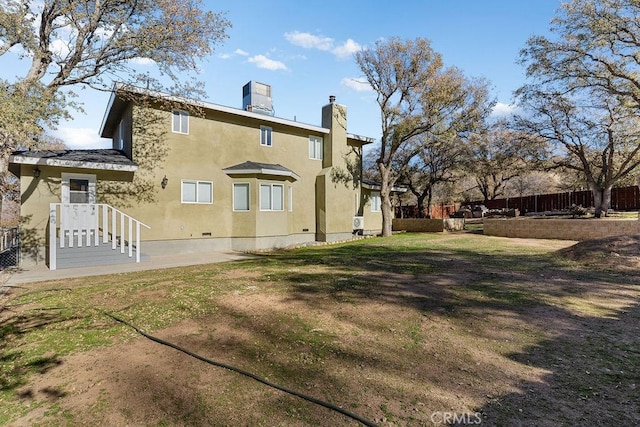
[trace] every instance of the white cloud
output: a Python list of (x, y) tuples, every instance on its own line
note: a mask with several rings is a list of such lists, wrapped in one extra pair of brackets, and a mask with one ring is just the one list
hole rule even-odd
[(341, 84), (349, 88), (358, 92), (362, 92), (371, 91), (372, 89), (367, 80), (363, 78), (351, 77), (346, 77), (341, 80)]
[(222, 59), (229, 59), (235, 56), (242, 56), (246, 57), (249, 56), (249, 53), (243, 50), (238, 48), (232, 53), (227, 53), (221, 54), (218, 56)]
[(50, 47), (51, 52), (56, 56), (60, 58), (66, 58), (70, 52), (69, 44), (61, 39), (56, 39), (51, 42)]
[(273, 60), (263, 55), (256, 55), (248, 59), (249, 62), (255, 64), (259, 68), (271, 70), (279, 70), (277, 69), (288, 70), (285, 64), (279, 61)]
[(320, 36), (313, 35), (305, 32), (294, 31), (292, 32), (288, 32), (284, 34), (285, 39), (294, 45), (309, 49), (313, 48), (325, 51), (327, 51), (333, 48), (333, 39), (328, 37)]
[(69, 149), (75, 149), (111, 148), (111, 140), (99, 137), (97, 130), (94, 128), (75, 128), (62, 126), (52, 132), (53, 135), (61, 140)]
[(349, 39), (341, 45), (334, 48), (332, 51), (337, 57), (342, 58), (346, 58), (351, 56), (362, 49), (362, 46), (353, 40)]
[(518, 111), (518, 107), (514, 104), (507, 104), (499, 102), (498, 101), (494, 107), (493, 106), (492, 114), (495, 116), (505, 116), (513, 114), (517, 112)]
[(285, 39), (295, 46), (299, 46), (308, 49), (316, 49), (330, 52), (340, 59), (350, 57), (355, 53), (363, 49), (363, 47), (352, 39), (348, 39), (344, 42), (342, 44), (336, 45), (334, 39), (327, 37), (314, 35), (310, 33), (297, 31), (293, 31), (284, 33)]
[(149, 58), (137, 57), (132, 59), (131, 60), (130, 62), (135, 64), (138, 65), (154, 65), (155, 63), (155, 61)]

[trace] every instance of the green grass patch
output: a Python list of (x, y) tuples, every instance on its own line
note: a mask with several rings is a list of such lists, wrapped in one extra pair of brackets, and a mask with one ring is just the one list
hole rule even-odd
[[(332, 400), (344, 399), (349, 407), (376, 411), (375, 417), (393, 422), (422, 424), (429, 421), (425, 400), (431, 410), (444, 410), (423, 390), (436, 389), (451, 399), (470, 390), (480, 390), (466, 403), (478, 401), (495, 392), (485, 384), (494, 380), (493, 388), (502, 389), (504, 380), (500, 365), (539, 364), (542, 370), (553, 371), (554, 365), (541, 363), (535, 349), (543, 348), (551, 354), (561, 348), (572, 356), (583, 351), (577, 345), (574, 353), (553, 340), (568, 330), (578, 338), (585, 323), (620, 317), (634, 304), (640, 280), (639, 275), (621, 275), (561, 258), (543, 244), (532, 246), (515, 239), (490, 238), (474, 233), (402, 233), (389, 238), (371, 238), (348, 243), (269, 252), (245, 261), (42, 283), (5, 298), (0, 327), (0, 423), (8, 422), (44, 404), (44, 419), (74, 425), (74, 414), (61, 404), (20, 398), (21, 391), (35, 376), (55, 369), (67, 356), (132, 340), (137, 334), (101, 314), (109, 311), (150, 333), (186, 320), (204, 319), (201, 339), (213, 348), (219, 341), (214, 324), (219, 321), (237, 334), (228, 352), (246, 367), (288, 385), (307, 387), (316, 395)], [(234, 407), (242, 398), (246, 382), (231, 381), (227, 394), (208, 400), (200, 393), (194, 414), (180, 414), (166, 423), (196, 423), (218, 407)], [(274, 406), (243, 419), (248, 422), (274, 417), (281, 422), (317, 423), (319, 419), (296, 401), (278, 397), (271, 400)], [(613, 384), (617, 370), (628, 371), (629, 360), (638, 365), (629, 336), (619, 337), (620, 352), (632, 353), (633, 357), (610, 359), (604, 379)], [(228, 303), (251, 297), (255, 305), (262, 297), (278, 303), (256, 312)], [(108, 398), (102, 394), (94, 409), (96, 416), (110, 412)], [(592, 337), (585, 331), (594, 346), (609, 348), (608, 335)], [(368, 406), (367, 393), (377, 393), (373, 410)], [(613, 295), (622, 300), (617, 306), (611, 302)], [(135, 425), (136, 414), (125, 415)], [(558, 326), (547, 337), (545, 329)], [(591, 389), (577, 390), (586, 396)], [(573, 359), (562, 354), (562, 362)], [(61, 400), (67, 391), (59, 389)], [(515, 409), (504, 403), (505, 411)], [(584, 379), (579, 375), (572, 384)], [(515, 383), (503, 387), (518, 388)]]

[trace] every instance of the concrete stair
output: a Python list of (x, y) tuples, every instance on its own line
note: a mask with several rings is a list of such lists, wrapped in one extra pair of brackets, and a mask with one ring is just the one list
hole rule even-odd
[[(57, 269), (70, 268), (86, 267), (98, 265), (106, 265), (132, 263), (136, 263), (136, 254), (137, 248), (133, 247), (133, 253), (132, 257), (128, 257), (128, 248), (125, 248), (125, 254), (121, 253), (119, 247), (112, 249), (111, 243), (101, 243), (97, 246), (70, 247), (60, 248), (58, 240), (58, 245), (56, 250), (57, 254)], [(149, 261), (149, 256), (141, 253), (141, 262)]]

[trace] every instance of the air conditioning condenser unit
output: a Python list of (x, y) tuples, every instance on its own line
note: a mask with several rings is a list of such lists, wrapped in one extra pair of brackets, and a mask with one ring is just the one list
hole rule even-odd
[(360, 216), (357, 216), (353, 217), (353, 229), (356, 230), (363, 230), (364, 228), (364, 217)]

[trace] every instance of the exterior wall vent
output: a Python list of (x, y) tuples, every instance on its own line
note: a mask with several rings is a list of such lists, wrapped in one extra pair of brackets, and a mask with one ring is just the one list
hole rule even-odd
[(271, 86), (262, 83), (251, 81), (243, 86), (243, 109), (247, 111), (251, 111), (272, 116), (276, 113), (273, 108), (271, 93)]

